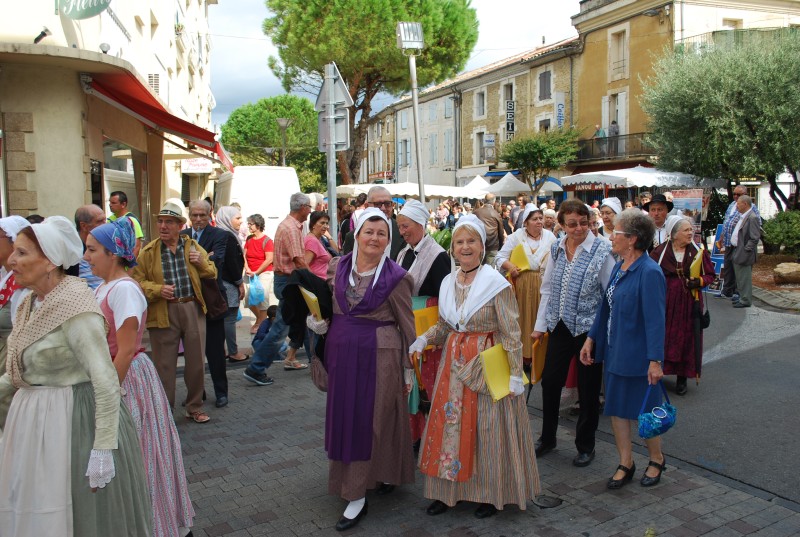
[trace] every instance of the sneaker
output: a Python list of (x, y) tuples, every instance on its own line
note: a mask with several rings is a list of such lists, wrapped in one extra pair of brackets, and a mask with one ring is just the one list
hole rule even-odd
[(263, 373), (259, 374), (254, 372), (247, 368), (243, 373), (244, 378), (260, 386), (270, 385), (274, 383), (274, 379), (270, 377)]
[(728, 295), (721, 293), (717, 295), (716, 294), (716, 298), (725, 299), (731, 299), (732, 297), (732, 295)]

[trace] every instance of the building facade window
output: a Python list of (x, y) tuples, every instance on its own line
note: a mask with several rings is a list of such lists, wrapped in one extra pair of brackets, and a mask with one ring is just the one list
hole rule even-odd
[(538, 124), (538, 131), (541, 132), (546, 132), (550, 130), (551, 123), (550, 119), (543, 119), (545, 120), (540, 120)]
[(486, 117), (486, 91), (484, 90), (474, 92), (473, 103), (474, 101), (474, 117), (477, 118)]
[(454, 105), (454, 100), (449, 97), (445, 99), (444, 110), (444, 118), (449, 118), (453, 117)]
[(449, 129), (444, 132), (444, 158), (443, 162), (447, 164), (452, 164), (454, 160), (454, 149), (453, 130)]
[(476, 132), (474, 136), (474, 144), (473, 163), (474, 165), (483, 164), (485, 160), (485, 155), (484, 140), (485, 132)]
[(434, 122), (437, 121), (438, 111), (438, 104), (434, 102), (430, 103), (428, 108), (429, 112), (429, 118), (428, 118), (430, 122)]
[(400, 128), (403, 129), (407, 129), (408, 125), (408, 123), (407, 110), (402, 110), (399, 115), (400, 117)]
[(607, 30), (608, 42), (608, 75), (610, 81), (628, 78), (630, 67), (629, 39), (630, 35), (630, 23), (626, 23), (618, 25)]
[(429, 135), (429, 165), (432, 166), (436, 165), (438, 162), (438, 134), (434, 133)]
[(552, 87), (551, 89), (552, 78), (552, 74), (550, 70), (545, 70), (540, 72), (538, 78), (538, 100), (542, 101), (551, 99)]
[(402, 139), (398, 144), (398, 166), (403, 167), (411, 165), (411, 147), (409, 139)]

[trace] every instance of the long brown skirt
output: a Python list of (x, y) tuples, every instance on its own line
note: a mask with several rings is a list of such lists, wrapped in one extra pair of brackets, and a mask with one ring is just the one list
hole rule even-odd
[[(521, 273), (514, 283), (514, 289), (519, 311), (519, 322), (521, 331), (523, 348), (522, 353), (524, 359), (528, 360), (533, 358), (533, 341), (531, 337), (536, 320), (540, 299), (541, 272), (529, 270)], [(546, 345), (538, 345), (536, 349), (536, 361), (543, 364), (546, 353)]]

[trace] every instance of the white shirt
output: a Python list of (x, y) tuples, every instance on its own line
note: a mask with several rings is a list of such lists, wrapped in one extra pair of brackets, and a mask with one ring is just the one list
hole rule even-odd
[(96, 289), (95, 294), (98, 304), (102, 303), (111, 289), (112, 291), (108, 299), (108, 303), (114, 314), (115, 327), (118, 331), (127, 318), (135, 317), (141, 325), (143, 315), (147, 309), (147, 303), (144, 295), (137, 284), (129, 280), (122, 281), (114, 280), (113, 281), (104, 283)]
[(733, 247), (736, 247), (738, 244), (738, 235), (743, 223), (746, 218), (752, 211), (752, 206), (744, 213), (742, 213), (737, 223), (732, 232), (730, 242)]

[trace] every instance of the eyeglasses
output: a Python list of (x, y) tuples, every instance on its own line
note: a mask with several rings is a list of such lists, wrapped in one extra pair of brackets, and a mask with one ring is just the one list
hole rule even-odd
[(613, 233), (614, 235), (618, 235), (620, 234), (628, 236), (631, 234), (627, 232), (619, 230), (614, 230)]
[(733, 195), (734, 197), (738, 197), (742, 195), (743, 194), (739, 193), (734, 192)]
[(370, 205), (375, 208), (387, 207), (391, 207), (393, 205), (393, 201), (389, 200), (389, 201), (370, 202)]
[(565, 224), (564, 227), (568, 228), (569, 229), (574, 229), (578, 227), (589, 227), (589, 224), (590, 225), (588, 221), (583, 221), (579, 222), (570, 222)]
[(304, 204), (301, 206), (310, 208), (313, 206), (310, 204)]

